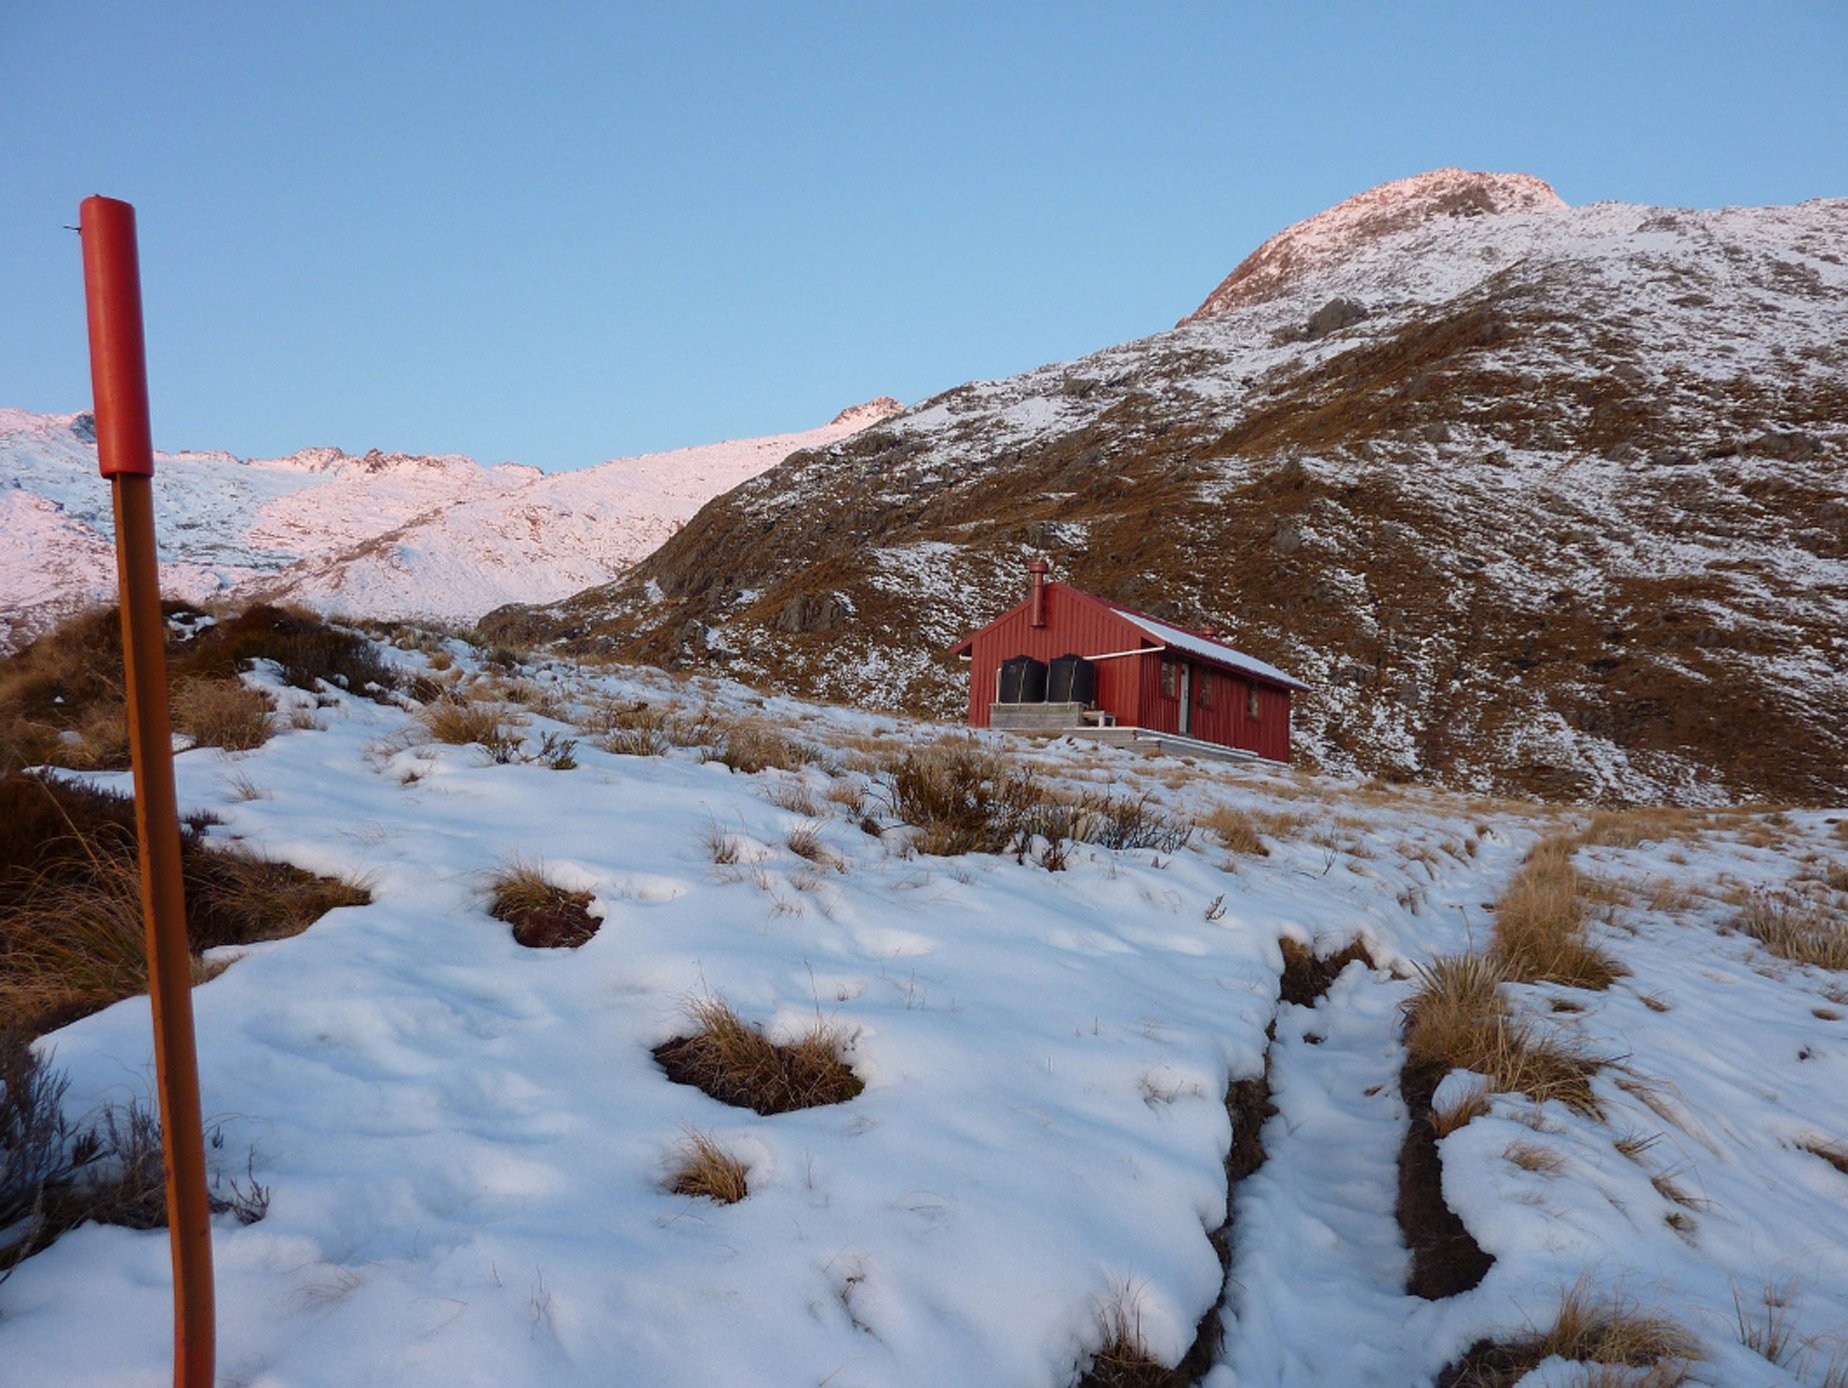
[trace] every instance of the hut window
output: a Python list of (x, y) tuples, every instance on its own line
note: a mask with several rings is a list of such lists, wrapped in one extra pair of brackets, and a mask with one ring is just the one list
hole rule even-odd
[(1199, 707), (1208, 708), (1212, 707), (1212, 677), (1206, 670), (1199, 670), (1196, 675), (1196, 702)]
[(1160, 693), (1163, 698), (1179, 699), (1179, 667), (1176, 661), (1163, 661), (1161, 665), (1160, 682)]
[(1256, 719), (1260, 716), (1260, 693), (1257, 685), (1249, 685), (1247, 695), (1247, 714), (1249, 718)]

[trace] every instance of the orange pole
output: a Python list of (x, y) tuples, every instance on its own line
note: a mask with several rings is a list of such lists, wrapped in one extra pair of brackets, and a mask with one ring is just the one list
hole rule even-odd
[(174, 1288), (174, 1388), (213, 1388), (215, 1321), (209, 1205), (191, 995), (191, 959), (186, 930), (165, 659), (165, 627), (160, 605), (151, 486), (153, 467), (134, 208), (125, 202), (94, 196), (82, 202), (80, 215), (99, 465), (113, 492), (127, 700)]

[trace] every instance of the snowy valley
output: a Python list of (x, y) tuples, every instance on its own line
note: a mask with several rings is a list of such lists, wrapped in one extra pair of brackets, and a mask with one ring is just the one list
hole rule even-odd
[[(371, 699), (261, 663), (244, 679), (274, 705), (273, 736), (243, 753), (198, 746), (177, 757), (181, 803), (212, 840), (363, 885), (370, 902), (334, 910), (295, 938), (216, 949), (195, 998), (214, 1161), (264, 1192), (261, 1219), (216, 1221), (223, 1375), (246, 1385), (479, 1384), (1180, 1385), (1472, 1383), (1836, 1384), (1847, 1367), (1848, 1287), (1848, 972), (1776, 954), (1766, 914), (1839, 923), (1848, 900), (1848, 818), (1821, 812), (1592, 812), (985, 735), (774, 696), (711, 678), (511, 656), (405, 628), (376, 657), (400, 692)], [(0, 1288), (0, 1382), (158, 1383), (168, 1339), (165, 1233), (85, 1223), (18, 1264)], [(816, 1044), (852, 1071), (836, 1101), (761, 1115), (675, 1080), (669, 1057), (722, 1003), (772, 1042)], [(64, 1109), (91, 1115), (149, 1092), (148, 1004), (135, 996), (47, 1034), (37, 1050), (71, 1080)], [(1573, 982), (1516, 962), (1511, 936), (1523, 882), (1567, 863), (1579, 949), (1602, 963)], [(967, 822), (932, 817), (914, 776), (974, 768), (1040, 817), (1017, 842), (965, 849)], [(1445, 1003), (1445, 970), (1492, 957), (1490, 1046), (1473, 1067), (1410, 1053)], [(529, 948), (491, 909), (511, 872), (540, 882), (584, 922), (568, 948)], [(688, 1174), (703, 1142), (739, 1183), (721, 1198)]]

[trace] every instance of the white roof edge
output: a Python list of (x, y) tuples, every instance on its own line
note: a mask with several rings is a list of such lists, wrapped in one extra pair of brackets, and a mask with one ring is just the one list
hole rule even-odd
[(1112, 607), (1114, 614), (1133, 624), (1164, 644), (1249, 673), (1292, 689), (1307, 690), (1309, 686), (1269, 664), (1205, 637), (1133, 612)]

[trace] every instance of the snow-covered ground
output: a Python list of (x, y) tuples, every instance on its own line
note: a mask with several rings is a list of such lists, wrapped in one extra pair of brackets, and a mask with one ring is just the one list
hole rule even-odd
[[(221, 1381), (257, 1388), (422, 1384), (1070, 1386), (1120, 1309), (1157, 1359), (1175, 1362), (1223, 1295), (1225, 1341), (1211, 1386), (1422, 1384), (1475, 1340), (1539, 1327), (1581, 1278), (1675, 1318), (1703, 1347), (1692, 1381), (1749, 1388), (1824, 1380), (1774, 1367), (1738, 1343), (1735, 1308), (1781, 1288), (1802, 1337), (1848, 1329), (1848, 1178), (1796, 1144), (1848, 1137), (1848, 978), (1784, 964), (1723, 926), (1732, 909), (1703, 892), (1786, 881), (1810, 859), (1848, 861), (1834, 818), (1812, 812), (1623, 849), (1582, 849), (1580, 867), (1637, 888), (1594, 933), (1634, 971), (1608, 993), (1515, 987), (1522, 1005), (1621, 1062), (1595, 1080), (1603, 1121), (1510, 1096), (1442, 1142), (1446, 1197), (1497, 1261), (1479, 1288), (1438, 1303), (1409, 1297), (1393, 1201), (1402, 1135), (1400, 1011), (1420, 961), (1485, 943), (1492, 903), (1536, 837), (1574, 824), (1572, 814), (1058, 744), (1031, 754), (1049, 777), (1151, 799), (1176, 818), (1232, 806), (1299, 816), (1261, 856), (1232, 856), (1204, 829), (1175, 853), (1075, 847), (1064, 872), (1000, 856), (924, 857), (878, 805), (873, 759), (946, 730), (701, 680), (554, 665), (527, 672), (563, 715), (608, 697), (762, 718), (823, 750), (823, 765), (745, 776), (682, 748), (660, 757), (617, 756), (581, 741), (575, 769), (490, 764), (479, 749), (429, 745), (411, 712), (326, 693), (316, 729), (290, 729), (250, 754), (189, 750), (176, 759), (182, 805), (221, 817), (211, 833), (318, 871), (365, 875), (376, 900), (332, 913), (298, 938), (254, 947), (195, 993), (205, 1100), (239, 1175), (246, 1150), (273, 1199), (260, 1223), (216, 1225)], [(169, 1292), (166, 1234), (86, 1226), (24, 1263), (0, 1290), (0, 1384), (156, 1385), (167, 1375)], [(844, 1104), (761, 1118), (666, 1079), (651, 1048), (689, 1031), (687, 1002), (716, 994), (777, 1037), (825, 1020), (842, 1030), (865, 1091)], [(136, 998), (47, 1036), (77, 1111), (150, 1089), (148, 1005)], [(576, 950), (524, 950), (483, 907), (487, 876), (519, 858), (594, 896), (601, 930)], [(1229, 1281), (1207, 1237), (1227, 1221), (1228, 1083), (1267, 1070), (1278, 1111), (1262, 1128), (1268, 1161), (1237, 1188)], [(708, 1133), (749, 1167), (750, 1196), (731, 1207), (666, 1193), (664, 1180), (689, 1127)], [(1327, 953), (1361, 939), (1380, 968), (1351, 964), (1314, 1008), (1278, 1001), (1285, 938)], [(878, 835), (826, 794), (845, 782), (870, 795)], [(1556, 1155), (1554, 1170), (1528, 1171), (1505, 1155), (1518, 1141)], [(791, 832), (814, 828), (835, 866), (792, 852)], [(534, 714), (527, 736), (572, 729)]]

